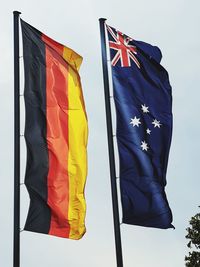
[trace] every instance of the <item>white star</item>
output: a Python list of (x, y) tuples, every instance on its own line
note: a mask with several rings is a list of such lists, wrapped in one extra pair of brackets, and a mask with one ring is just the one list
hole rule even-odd
[(150, 135), (151, 133), (151, 131), (148, 127), (146, 130), (146, 133)]
[(142, 108), (143, 113), (149, 113), (149, 109), (148, 111), (149, 106), (148, 108), (145, 104), (143, 105), (141, 105), (141, 110)]
[(161, 121), (159, 121), (155, 119), (154, 119), (152, 123), (154, 126), (155, 129), (156, 127), (160, 128), (162, 124), (159, 122)]
[(132, 117), (131, 120), (130, 124), (134, 125), (133, 126), (133, 127), (137, 126), (138, 128), (140, 123), (141, 125), (140, 118), (137, 118), (135, 115), (134, 120)]
[(149, 149), (148, 144), (144, 141), (141, 142), (141, 147), (144, 152), (144, 150), (147, 151)]

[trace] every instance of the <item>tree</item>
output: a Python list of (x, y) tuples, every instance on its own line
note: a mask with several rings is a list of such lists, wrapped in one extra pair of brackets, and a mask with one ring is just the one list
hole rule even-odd
[(186, 267), (200, 267), (200, 227), (200, 213), (198, 213), (194, 216), (193, 216), (189, 222), (191, 226), (186, 229), (188, 233), (187, 234), (185, 237), (190, 240), (187, 245), (190, 249), (194, 248), (196, 249), (191, 252), (189, 252), (189, 255), (185, 257)]

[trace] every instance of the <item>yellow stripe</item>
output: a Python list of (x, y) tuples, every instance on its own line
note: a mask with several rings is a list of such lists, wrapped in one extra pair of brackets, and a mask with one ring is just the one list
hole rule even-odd
[[(88, 134), (87, 120), (83, 98), (80, 80), (78, 72), (73, 68), (69, 65), (68, 82), (68, 103), (69, 107), (68, 114), (68, 130), (69, 146), (68, 163), (69, 185), (69, 204), (68, 215), (70, 227), (70, 231), (69, 238), (74, 239), (78, 239), (82, 237), (86, 231), (85, 226), (85, 221), (86, 205), (84, 195), (84, 190), (87, 172), (87, 154), (86, 150)], [(66, 54), (68, 48), (64, 48), (64, 57)], [(79, 58), (76, 64), (80, 63), (81, 58)], [(81, 66), (80, 65), (76, 65), (77, 69)]]
[(78, 71), (82, 62), (82, 57), (74, 51), (71, 49), (67, 47), (64, 47), (63, 56), (64, 59), (74, 68)]

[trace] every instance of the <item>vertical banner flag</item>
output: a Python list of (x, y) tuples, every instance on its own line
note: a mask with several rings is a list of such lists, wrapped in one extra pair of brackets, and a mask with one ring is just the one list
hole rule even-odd
[(83, 98), (79, 73), (79, 68), (82, 61), (82, 57), (72, 50), (62, 45), (48, 37), (22, 20), (21, 20), (23, 43), (24, 66), (25, 72), (25, 89), (24, 93), (26, 113), (25, 136), (27, 148), (27, 163), (25, 179), (25, 183), (30, 196), (30, 206), (24, 230), (73, 239), (79, 239), (85, 234), (85, 215), (86, 205), (84, 195), (84, 189), (87, 171), (87, 155), (86, 150), (88, 133), (86, 112)]
[(159, 48), (140, 41), (136, 41), (106, 24), (108, 36), (111, 60), (114, 98), (116, 108), (117, 126), (117, 140), (119, 153), (120, 169), (120, 183), (123, 218), (123, 223), (158, 228), (173, 228), (172, 221), (172, 214), (170, 210), (164, 189), (166, 184), (166, 175), (172, 132), (172, 103), (171, 88), (168, 77), (168, 73), (160, 64), (162, 55)]

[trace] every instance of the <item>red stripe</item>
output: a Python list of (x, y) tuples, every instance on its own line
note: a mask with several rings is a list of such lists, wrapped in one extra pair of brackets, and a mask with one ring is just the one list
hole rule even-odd
[(46, 45), (51, 47), (52, 48), (59, 54), (62, 56), (63, 56), (63, 45), (62, 45), (49, 37), (44, 34), (42, 34), (42, 39), (45, 43)]
[[(69, 146), (68, 141), (68, 89), (68, 66), (55, 51), (55, 45), (54, 50), (49, 47), (49, 45), (46, 45), (46, 105), (47, 113), (46, 111), (47, 127), (47, 140), (49, 160), (49, 170), (47, 179), (48, 183), (48, 204), (51, 210), (51, 218), (49, 234), (64, 237), (69, 237), (70, 227), (68, 221), (69, 190), (68, 160), (68, 150)], [(48, 40), (44, 35), (42, 39), (46, 42)], [(59, 51), (61, 54), (61, 50), (59, 46)]]

